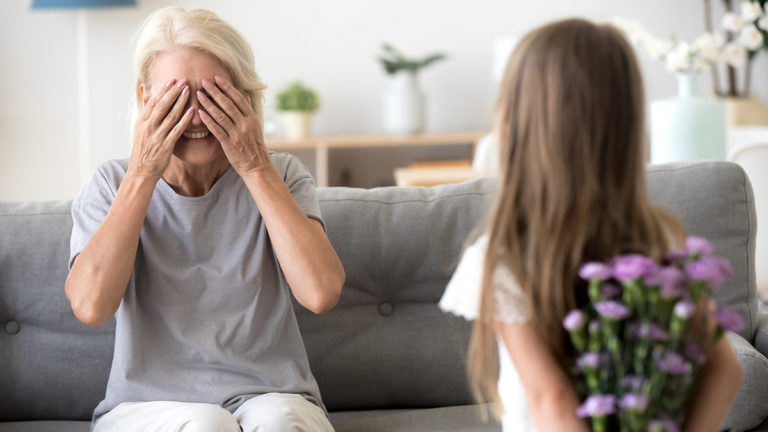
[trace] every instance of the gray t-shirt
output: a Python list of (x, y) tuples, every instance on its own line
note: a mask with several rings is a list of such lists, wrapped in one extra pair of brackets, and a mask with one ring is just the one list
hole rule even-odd
[[(149, 401), (199, 402), (217, 404), (232, 412), (252, 396), (273, 392), (300, 394), (323, 408), (318, 387), (312, 374), (292, 306), (290, 290), (275, 255), (262, 217), (242, 179), (231, 166), (206, 195), (199, 197), (179, 196), (162, 178), (156, 185), (141, 232), (135, 263), (127, 289), (117, 312), (114, 355), (105, 397), (95, 410), (92, 424), (122, 402)], [(72, 204), (73, 228), (71, 238), (70, 266), (105, 218), (128, 166), (128, 160), (114, 160), (102, 164)], [(315, 193), (315, 181), (301, 163), (290, 154), (270, 152), (271, 161), (289, 188), (294, 200), (305, 214), (323, 223)]]

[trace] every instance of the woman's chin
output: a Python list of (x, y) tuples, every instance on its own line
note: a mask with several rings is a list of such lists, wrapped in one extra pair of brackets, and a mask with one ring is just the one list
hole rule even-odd
[(181, 137), (175, 145), (173, 155), (180, 159), (184, 162), (193, 165), (203, 165), (214, 161), (224, 155), (223, 151), (219, 142), (212, 134), (202, 138), (191, 138)]

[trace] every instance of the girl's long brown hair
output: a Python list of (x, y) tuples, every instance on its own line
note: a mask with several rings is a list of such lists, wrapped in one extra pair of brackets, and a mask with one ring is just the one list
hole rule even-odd
[(509, 60), (497, 105), (497, 123), (502, 171), (500, 189), (490, 226), (479, 315), (473, 328), (468, 361), (472, 391), (479, 402), (492, 402), (496, 415), (501, 413), (497, 388), (499, 369), (497, 344), (494, 332), (494, 299), (491, 280), (497, 265), (505, 265), (513, 272), (527, 300), (532, 324), (562, 367), (570, 346), (561, 323), (567, 312), (585, 301), (584, 285), (579, 282), (577, 274), (580, 264), (592, 260), (607, 260), (620, 253), (642, 253), (659, 259), (683, 239), (683, 229), (675, 218), (651, 205), (647, 196), (644, 165), (645, 140), (644, 91), (641, 76), (633, 50), (623, 36), (613, 26), (572, 19), (546, 25), (531, 32), (523, 38)]

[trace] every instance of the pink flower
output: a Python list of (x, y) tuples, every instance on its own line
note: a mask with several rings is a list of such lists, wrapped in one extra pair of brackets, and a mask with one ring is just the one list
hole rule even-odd
[(648, 399), (645, 395), (641, 394), (632, 393), (628, 393), (623, 395), (619, 401), (619, 405), (623, 410), (628, 411), (634, 411), (642, 413), (647, 409), (648, 403)]
[(685, 246), (687, 250), (690, 254), (695, 254), (707, 256), (713, 254), (713, 247), (711, 243), (702, 237), (690, 236), (685, 240)]
[(732, 274), (732, 268), (729, 262), (725, 259), (710, 257), (704, 257), (696, 261), (690, 263), (686, 266), (685, 271), (688, 277), (695, 281), (700, 281), (708, 283), (713, 288), (717, 288), (721, 286), (725, 279)]
[(582, 311), (578, 309), (574, 309), (564, 318), (563, 323), (566, 330), (570, 331), (574, 331), (583, 328), (586, 322), (586, 316)]
[(606, 416), (614, 413), (616, 400), (615, 396), (611, 395), (593, 395), (588, 397), (584, 403), (577, 409), (577, 415), (580, 417)]
[(681, 271), (674, 267), (663, 267), (654, 272), (651, 273), (644, 278), (645, 284), (649, 286), (659, 286), (661, 289), (661, 296), (666, 299), (671, 299), (679, 297), (682, 295), (682, 291), (681, 284), (683, 280), (683, 275)]
[(612, 319), (620, 320), (625, 318), (630, 315), (631, 312), (629, 308), (619, 302), (613, 301), (605, 301), (595, 304), (594, 306), (598, 313), (603, 316)]
[(725, 329), (735, 333), (739, 333), (744, 330), (744, 323), (742, 317), (735, 311), (729, 307), (724, 306), (716, 308), (715, 312), (715, 317), (720, 325)]
[(641, 278), (654, 272), (657, 266), (653, 260), (645, 256), (637, 254), (627, 255), (618, 257), (615, 261), (614, 264), (613, 274), (615, 278), (623, 282)]
[(610, 278), (612, 274), (612, 270), (610, 266), (606, 264), (598, 262), (589, 262), (582, 265), (579, 271), (579, 275), (582, 279), (587, 280), (597, 280), (601, 281)]

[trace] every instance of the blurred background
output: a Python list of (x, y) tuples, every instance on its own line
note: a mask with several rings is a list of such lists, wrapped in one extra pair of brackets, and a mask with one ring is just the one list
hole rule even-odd
[[(434, 52), (446, 53), (447, 59), (422, 70), (417, 78), (426, 97), (425, 133), (468, 132), (485, 133), (491, 131), (493, 107), (499, 84), (494, 78), (494, 47), (502, 37), (518, 37), (546, 21), (573, 16), (604, 20), (619, 16), (641, 22), (652, 34), (693, 39), (704, 31), (704, 12), (702, 0), (337, 0), (247, 0), (187, 1), (137, 0), (132, 7), (88, 9), (32, 9), (32, 0), (1, 0), (0, 13), (0, 200), (29, 200), (72, 199), (97, 165), (108, 159), (128, 157), (130, 147), (128, 114), (135, 88), (131, 40), (138, 26), (152, 11), (171, 4), (212, 10), (239, 30), (253, 46), (257, 69), (267, 86), (265, 116), (276, 138), (282, 133), (275, 106), (276, 92), (297, 79), (316, 90), (322, 101), (311, 126), (315, 135), (362, 135), (383, 133), (382, 102), (388, 78), (377, 58), (383, 42), (389, 42), (408, 55), (418, 57)], [(350, 183), (341, 177), (354, 165), (356, 172), (403, 157), (403, 152), (417, 152), (409, 159), (452, 159), (458, 149), (434, 147), (365, 151), (335, 150), (329, 155), (331, 183)], [(675, 75), (643, 53), (638, 53), (644, 75), (648, 102), (676, 95)], [(768, 54), (755, 57), (751, 94), (768, 103)], [(388, 184), (387, 178), (376, 178), (350, 185), (368, 187)], [(310, 150), (296, 152), (309, 166), (314, 160)], [(710, 74), (702, 73), (702, 89), (711, 89)], [(713, 1), (716, 18), (722, 15), (721, 1)], [(79, 118), (84, 101), (88, 118)], [(87, 83), (87, 88), (78, 87), (78, 79)]]

